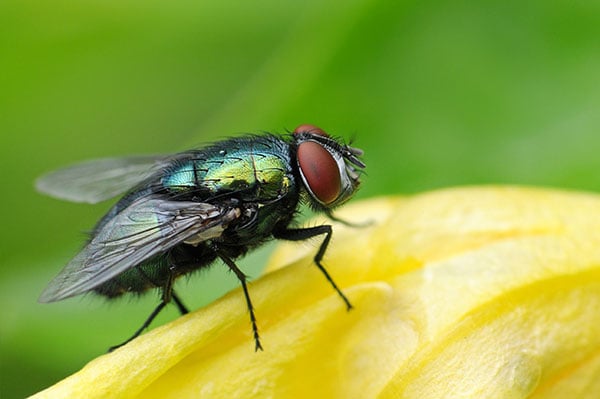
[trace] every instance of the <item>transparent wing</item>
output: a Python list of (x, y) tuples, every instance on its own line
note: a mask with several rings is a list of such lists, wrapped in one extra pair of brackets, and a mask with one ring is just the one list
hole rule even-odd
[(77, 256), (68, 263), (55, 279), (51, 281), (40, 297), (39, 302), (52, 302), (86, 292), (145, 260), (187, 240), (197, 243), (220, 236), (226, 225), (239, 216), (239, 210), (235, 209), (224, 210), (213, 205), (204, 203), (177, 201), (167, 201), (156, 196), (146, 196), (135, 201), (97, 231), (92, 239)]
[(88, 161), (51, 172), (42, 176), (36, 180), (35, 187), (39, 191), (53, 197), (74, 202), (98, 203), (127, 191), (162, 168), (166, 163), (169, 157), (153, 155), (151, 156), (137, 156), (125, 158), (107, 158)]

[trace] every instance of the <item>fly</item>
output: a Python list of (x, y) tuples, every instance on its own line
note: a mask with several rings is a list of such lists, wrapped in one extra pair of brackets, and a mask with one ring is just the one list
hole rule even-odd
[(335, 220), (332, 210), (352, 197), (358, 188), (360, 174), (365, 166), (361, 159), (362, 151), (345, 144), (313, 125), (300, 125), (290, 134), (281, 136), (272, 134), (252, 135), (217, 142), (207, 147), (167, 156), (152, 156), (94, 160), (49, 173), (36, 182), (36, 189), (51, 196), (75, 202), (97, 203), (121, 194), (125, 194), (95, 226), (86, 245), (49, 284), (39, 298), (39, 302), (52, 302), (89, 292), (113, 298), (129, 293), (141, 293), (153, 288), (161, 289), (161, 301), (139, 329), (128, 340), (110, 350), (122, 346), (140, 335), (167, 304), (173, 301), (182, 315), (189, 312), (173, 289), (174, 282), (179, 277), (209, 266), (219, 258), (236, 276), (242, 285), (250, 317), (256, 350), (262, 350), (254, 311), (247, 285), (247, 278), (233, 261), (271, 239), (298, 241), (324, 236), (313, 261), (350, 310), (351, 304), (321, 263), (332, 235), (332, 226), (328, 224), (303, 228), (291, 227), (298, 208), (303, 203)]

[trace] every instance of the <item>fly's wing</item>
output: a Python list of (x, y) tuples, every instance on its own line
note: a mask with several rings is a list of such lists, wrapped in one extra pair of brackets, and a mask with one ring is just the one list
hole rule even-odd
[(162, 168), (166, 164), (168, 157), (154, 155), (152, 156), (137, 156), (126, 158), (107, 158), (88, 161), (51, 172), (42, 176), (36, 180), (35, 187), (39, 191), (53, 197), (74, 202), (82, 202), (94, 204), (124, 193)]
[(92, 239), (77, 256), (68, 263), (55, 279), (51, 281), (38, 300), (42, 302), (52, 302), (86, 292), (136, 265), (189, 239), (196, 243), (220, 236), (229, 223), (239, 217), (240, 213), (236, 208), (223, 209), (210, 204), (185, 201), (171, 201), (163, 199), (156, 195), (152, 195), (136, 200), (97, 231)]

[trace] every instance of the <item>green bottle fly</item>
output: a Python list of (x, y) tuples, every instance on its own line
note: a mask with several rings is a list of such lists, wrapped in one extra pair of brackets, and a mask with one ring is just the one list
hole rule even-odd
[(244, 274), (233, 261), (272, 238), (297, 241), (321, 235), (325, 237), (314, 258), (315, 263), (350, 309), (351, 305), (321, 263), (332, 234), (332, 227), (328, 225), (300, 228), (290, 227), (299, 207), (303, 202), (334, 219), (331, 210), (348, 200), (358, 189), (360, 170), (366, 166), (360, 159), (362, 151), (344, 144), (313, 125), (301, 125), (288, 135), (250, 135), (218, 142), (204, 148), (168, 156), (94, 160), (56, 171), (44, 176), (37, 181), (38, 190), (55, 197), (77, 202), (97, 203), (120, 194), (126, 193), (96, 225), (86, 245), (50, 283), (40, 297), (40, 302), (53, 302), (91, 291), (112, 298), (128, 293), (142, 293), (152, 288), (162, 289), (162, 301), (136, 333), (118, 347), (137, 337), (169, 302), (173, 301), (182, 314), (189, 312), (172, 288), (178, 277), (209, 266), (218, 258), (234, 272), (242, 284), (251, 320), (256, 349), (262, 349), (253, 308)]

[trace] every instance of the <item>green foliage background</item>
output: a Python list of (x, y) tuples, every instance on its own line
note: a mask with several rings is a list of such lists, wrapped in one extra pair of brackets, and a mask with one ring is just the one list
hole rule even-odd
[[(91, 296), (49, 305), (35, 303), (42, 288), (80, 248), (84, 234), (111, 204), (92, 206), (64, 203), (36, 194), (32, 185), (36, 175), (83, 159), (139, 153), (170, 153), (241, 132), (284, 131), (302, 123), (313, 123), (349, 139), (365, 150), (369, 170), (359, 197), (413, 192), (463, 184), (523, 184), (600, 191), (600, 1), (509, 0), (468, 1), (371, 1), (367, 0), (283, 2), (268, 0), (249, 2), (128, 0), (78, 1), (4, 0), (0, 5), (0, 119), (2, 190), (0, 257), (0, 325), (1, 397), (10, 398), (33, 393), (72, 373), (135, 330), (157, 302), (154, 294), (134, 302), (126, 299), (109, 304)], [(208, 275), (180, 283), (188, 306), (195, 309), (236, 286), (235, 278), (218, 267)], [(252, 275), (257, 276), (269, 248), (239, 262)], [(177, 314), (170, 309), (154, 325), (173, 319)]]

